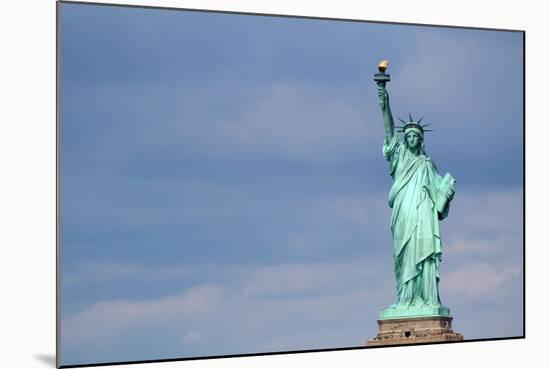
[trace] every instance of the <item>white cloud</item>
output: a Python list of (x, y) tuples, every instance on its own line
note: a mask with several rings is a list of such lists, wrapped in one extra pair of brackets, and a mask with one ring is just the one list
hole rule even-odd
[(284, 264), (257, 268), (251, 278), (245, 282), (243, 288), (245, 296), (261, 299), (300, 297), (323, 294), (338, 294), (348, 289), (357, 289), (359, 285), (358, 281), (372, 280), (380, 272), (380, 268), (367, 260), (357, 260), (352, 262), (304, 264)]
[(124, 300), (116, 300), (97, 302), (86, 308), (82, 311), (62, 318), (62, 341), (71, 345), (106, 341), (122, 336), (130, 330), (137, 327), (146, 326), (152, 322), (166, 322), (183, 317), (190, 318), (198, 318), (216, 311), (221, 307), (222, 298), (220, 287), (212, 285), (204, 285), (190, 289), (179, 295), (170, 296), (158, 299), (136, 301)]
[(303, 198), (289, 206), (288, 217), (295, 226), (287, 235), (285, 245), (280, 245), (290, 251), (308, 252), (311, 256), (326, 249), (337, 250), (345, 245), (356, 248), (360, 242), (365, 250), (378, 245), (380, 241), (380, 227), (386, 229), (387, 240), (391, 241), (389, 222), (391, 213), (386, 202), (387, 195), (384, 193), (362, 194), (331, 194), (325, 197)]
[(443, 253), (446, 257), (457, 260), (461, 257), (486, 258), (492, 258), (495, 265), (513, 255), (517, 258), (516, 263), (521, 264), (520, 258), (523, 251), (523, 240), (522, 236), (523, 224), (523, 193), (520, 189), (511, 191), (467, 193), (457, 193), (451, 205), (451, 211), (449, 216), (442, 224), (442, 231)]
[(508, 244), (512, 243), (510, 239), (493, 239), (487, 240), (465, 239), (458, 239), (444, 246), (444, 250), (445, 256), (454, 258), (463, 255), (480, 255), (489, 256), (498, 253), (499, 247), (506, 246), (504, 243)]
[(238, 121), (224, 122), (220, 125), (220, 133), (226, 140), (239, 147), (256, 152), (267, 150), (277, 154), (277, 156), (292, 159), (301, 159), (330, 161), (337, 160), (344, 153), (363, 147), (372, 141), (361, 109), (336, 93), (317, 89), (313, 86), (280, 82), (272, 85), (266, 91), (256, 92), (249, 97), (257, 102), (249, 109), (244, 111)]
[[(289, 213), (290, 219), (300, 225), (287, 241), (304, 250), (313, 258), (320, 249), (323, 241), (336, 249), (347, 239), (345, 235), (331, 235), (331, 224), (348, 224), (349, 232), (361, 232), (366, 244), (363, 252), (347, 257), (343, 248), (339, 260), (320, 262), (300, 262), (263, 265), (207, 265), (147, 267), (143, 265), (92, 264), (69, 275), (71, 288), (78, 288), (95, 275), (99, 286), (125, 278), (134, 282), (142, 279), (160, 284), (178, 279), (184, 283), (188, 280), (203, 281), (213, 278), (221, 283), (216, 285), (200, 285), (185, 292), (156, 299), (132, 301), (128, 300), (105, 301), (93, 304), (76, 313), (64, 316), (62, 325), (64, 347), (86, 346), (89, 354), (101, 357), (107, 349), (101, 345), (119, 346), (124, 338), (146, 342), (149, 338), (145, 332), (164, 332), (176, 346), (166, 346), (165, 356), (179, 349), (177, 356), (269, 351), (291, 349), (360, 345), (366, 337), (376, 332), (376, 318), (379, 311), (395, 301), (395, 289), (389, 248), (386, 260), (382, 261), (380, 250), (374, 251), (367, 230), (387, 225), (390, 216), (383, 217), (379, 214), (385, 206), (385, 196), (349, 195), (327, 201), (295, 204), (300, 211)], [(480, 315), (492, 320), (492, 315), (484, 312), (496, 309), (503, 300), (507, 300), (507, 309), (493, 319), (521, 320), (521, 259), (509, 256), (521, 255), (521, 238), (517, 234), (517, 222), (521, 220), (522, 193), (518, 191), (487, 194), (457, 194), (452, 212), (442, 232), (444, 247), (441, 287), (442, 298), (452, 310), (460, 314), (457, 320), (470, 330), (465, 333), (469, 338), (516, 334), (518, 323), (504, 329), (490, 320), (483, 327), (475, 323)], [(492, 236), (488, 238), (482, 231), (487, 229)], [(387, 229), (388, 241), (392, 241)]]
[[(253, 87), (230, 86), (231, 95), (227, 97), (214, 97), (182, 89), (171, 93), (180, 96), (178, 100), (187, 101), (185, 107), (172, 111), (172, 117), (162, 124), (170, 128), (148, 137), (154, 145), (175, 145), (190, 150), (204, 158), (244, 158), (251, 159), (260, 157), (302, 161), (340, 162), (364, 150), (365, 146), (375, 142), (380, 146), (382, 140), (381, 133), (373, 134), (369, 129), (363, 106), (345, 96), (342, 91), (333, 91), (304, 83), (279, 81), (272, 84)], [(218, 117), (209, 107), (215, 108), (211, 100), (217, 98), (228, 98), (238, 111)]]
[(190, 344), (195, 343), (200, 341), (201, 335), (200, 331), (194, 330), (185, 334), (182, 340), (184, 344)]
[(466, 227), (472, 229), (480, 229), (497, 234), (507, 234), (509, 233), (520, 234), (523, 223), (523, 191), (520, 189), (508, 191), (499, 191), (458, 194), (453, 202), (453, 211), (458, 212), (457, 217), (453, 222), (461, 227)]
[[(114, 158), (108, 145), (102, 151), (93, 150), (95, 163), (118, 160), (126, 162), (139, 153), (151, 153), (162, 152), (174, 155), (190, 153), (204, 159), (253, 159), (257, 157), (304, 161), (340, 162), (360, 153), (371, 144), (381, 145), (383, 139), (380, 118), (377, 111), (366, 114), (365, 107), (358, 102), (356, 96), (350, 98), (346, 90), (334, 90), (301, 82), (280, 81), (274, 83), (256, 86), (229, 85), (223, 93), (211, 87), (194, 88), (153, 86), (147, 91), (129, 91), (108, 87), (99, 87), (86, 93), (85, 101), (103, 100), (107, 95), (114, 105), (106, 108), (127, 115), (125, 122), (116, 122), (116, 130), (111, 130), (109, 139), (113, 139), (125, 146), (124, 150), (111, 146), (116, 152)], [(86, 143), (98, 146), (93, 135), (79, 147), (71, 150), (90, 150)], [(147, 106), (155, 107), (136, 112), (135, 101), (147, 101)], [(370, 128), (374, 119), (379, 130), (371, 133)], [(170, 96), (166, 102), (160, 96)], [(152, 114), (156, 111), (162, 111), (162, 115)]]
[[(521, 268), (518, 266), (493, 266), (486, 263), (476, 263), (465, 265), (449, 273), (442, 279), (441, 286), (442, 291), (445, 291), (445, 296), (452, 296), (452, 300), (456, 300), (468, 301), (472, 303), (491, 302), (501, 298), (507, 295), (510, 288), (516, 288), (520, 286), (522, 278)], [(520, 301), (510, 301), (509, 304), (516, 304)]]
[[(354, 315), (363, 319), (373, 316), (391, 300), (392, 288), (387, 288), (388, 280), (384, 284), (382, 275), (378, 271), (379, 267), (374, 260), (357, 260), (352, 262), (333, 264), (321, 263), (268, 265), (260, 267), (240, 267), (241, 278), (221, 285), (205, 285), (192, 288), (182, 294), (155, 299), (134, 301), (117, 300), (95, 303), (79, 312), (62, 317), (62, 338), (65, 352), (69, 353), (77, 347), (86, 347), (83, 353), (100, 359), (105, 353), (105, 344), (112, 350), (128, 341), (150, 339), (149, 335), (162, 334), (175, 330), (174, 335), (179, 335), (180, 349), (190, 356), (197, 345), (207, 344), (197, 351), (211, 354), (289, 349), (287, 345), (274, 345), (279, 341), (287, 341), (289, 335), (304, 338), (299, 347), (315, 348), (317, 343), (323, 346), (360, 344), (369, 333), (340, 315), (345, 314), (348, 318)], [(334, 337), (318, 336), (319, 330), (333, 330)], [(376, 276), (382, 278), (376, 285), (369, 284)], [(376, 322), (372, 319), (370, 330), (374, 331)], [(305, 334), (298, 333), (303, 329), (308, 329)], [(166, 273), (159, 268), (158, 273)], [(350, 327), (357, 332), (349, 332)], [(386, 278), (392, 277), (386, 272)]]

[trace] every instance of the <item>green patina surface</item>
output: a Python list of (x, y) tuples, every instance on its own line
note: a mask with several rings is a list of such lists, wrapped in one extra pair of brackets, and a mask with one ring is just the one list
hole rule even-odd
[(441, 306), (423, 306), (397, 307), (392, 306), (380, 312), (380, 319), (383, 320), (417, 317), (436, 316), (443, 316), (450, 317), (450, 311), (447, 307)]
[[(454, 194), (455, 179), (448, 173), (443, 177), (438, 174), (435, 164), (425, 150), (424, 133), (428, 131), (421, 123), (422, 119), (414, 120), (410, 114), (407, 121), (401, 119), (402, 127), (395, 126), (389, 103), (389, 96), (385, 84), (391, 80), (384, 67), (374, 78), (378, 86), (379, 102), (383, 117), (385, 132), (383, 147), (383, 154), (389, 163), (389, 171), (394, 181), (389, 194), (388, 204), (392, 209), (391, 224), (390, 228), (393, 236), (393, 248), (394, 270), (396, 281), (397, 302), (381, 313), (381, 319), (389, 319), (424, 316), (449, 316), (449, 309), (441, 304), (439, 292), (439, 269), (442, 252), (442, 246), (440, 232), (440, 221), (447, 217)], [(404, 137), (400, 138), (397, 133), (402, 132)]]

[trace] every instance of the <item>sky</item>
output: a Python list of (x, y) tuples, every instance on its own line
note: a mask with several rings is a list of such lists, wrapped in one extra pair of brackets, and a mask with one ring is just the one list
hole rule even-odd
[(422, 117), (435, 131), (426, 133), (426, 149), (442, 175), (449, 171), (458, 181), (449, 216), (441, 224), (443, 251), (440, 288), (442, 303), (451, 309), (454, 329), (469, 339), (520, 336), (523, 332), (523, 34), (513, 32), (165, 10), (61, 3), (60, 77), (61, 359), (63, 365), (359, 346), (376, 334), (378, 313), (395, 301), (388, 193), (392, 182), (382, 151), (384, 132), (373, 75), (379, 60), (389, 58), (392, 81), (387, 85), (394, 117)]

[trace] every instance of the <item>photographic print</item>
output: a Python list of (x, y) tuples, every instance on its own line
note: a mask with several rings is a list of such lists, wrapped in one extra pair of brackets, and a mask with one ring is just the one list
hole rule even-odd
[(62, 2), (58, 4), (58, 205), (59, 353), (61, 366), (213, 357), (524, 337), (524, 31), (517, 31), (220, 12)]

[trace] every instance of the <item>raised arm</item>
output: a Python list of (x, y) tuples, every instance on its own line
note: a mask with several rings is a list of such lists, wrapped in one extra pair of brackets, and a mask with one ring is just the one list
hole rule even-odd
[(379, 83), (378, 86), (378, 90), (379, 102), (381, 109), (383, 117), (385, 133), (386, 140), (389, 142), (394, 136), (394, 129), (395, 127), (393, 118), (390, 107), (389, 101), (389, 97), (388, 93), (383, 84)]

